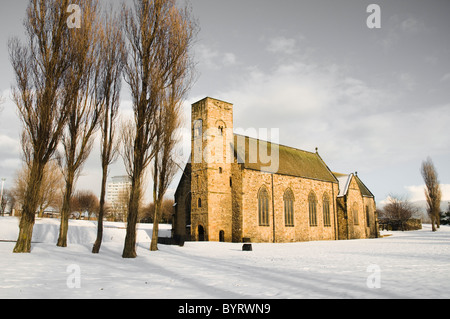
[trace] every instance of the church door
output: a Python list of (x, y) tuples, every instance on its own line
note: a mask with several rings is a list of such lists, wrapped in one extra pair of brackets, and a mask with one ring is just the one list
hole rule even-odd
[(198, 241), (205, 241), (205, 232), (203, 226), (199, 225), (198, 228)]

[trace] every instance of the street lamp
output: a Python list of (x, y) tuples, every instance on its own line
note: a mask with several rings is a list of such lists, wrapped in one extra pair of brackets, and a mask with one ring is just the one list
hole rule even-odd
[(4, 183), (6, 180), (6, 178), (2, 178), (1, 181), (1, 185), (0, 202), (0, 210), (3, 217), (3, 191)]

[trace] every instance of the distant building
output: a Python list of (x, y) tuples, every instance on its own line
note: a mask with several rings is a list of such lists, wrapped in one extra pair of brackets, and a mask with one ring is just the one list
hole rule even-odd
[(114, 221), (126, 221), (126, 217), (128, 208), (129, 193), (130, 193), (132, 183), (128, 176), (116, 176), (111, 178), (111, 181), (107, 185), (107, 198), (106, 200), (109, 205), (111, 209), (112, 216)]
[(123, 197), (129, 194), (131, 187), (131, 179), (127, 176), (116, 176), (111, 178), (111, 181), (107, 185), (107, 201), (110, 205), (114, 206), (118, 204), (123, 202)]

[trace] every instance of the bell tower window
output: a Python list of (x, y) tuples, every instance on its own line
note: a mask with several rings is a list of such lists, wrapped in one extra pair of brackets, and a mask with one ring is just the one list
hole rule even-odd
[(194, 121), (194, 138), (198, 138), (202, 136), (202, 128), (203, 124), (201, 119)]

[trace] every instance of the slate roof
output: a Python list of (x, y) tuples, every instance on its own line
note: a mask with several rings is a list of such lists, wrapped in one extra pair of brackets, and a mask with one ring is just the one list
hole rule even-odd
[(374, 197), (374, 196), (361, 180), (358, 176), (359, 175), (355, 175), (356, 181), (360, 189), (361, 193), (362, 196), (365, 197)]
[[(263, 172), (280, 174), (337, 183), (337, 179), (332, 173), (317, 152), (315, 153), (301, 150), (245, 136), (234, 134), (234, 153), (239, 163), (243, 164), (246, 169), (258, 170)], [(260, 148), (262, 148), (262, 154), (268, 154), (267, 158), (260, 158), (259, 153)], [(271, 154), (273, 149), (274, 155)], [(276, 155), (278, 149), (278, 157)]]

